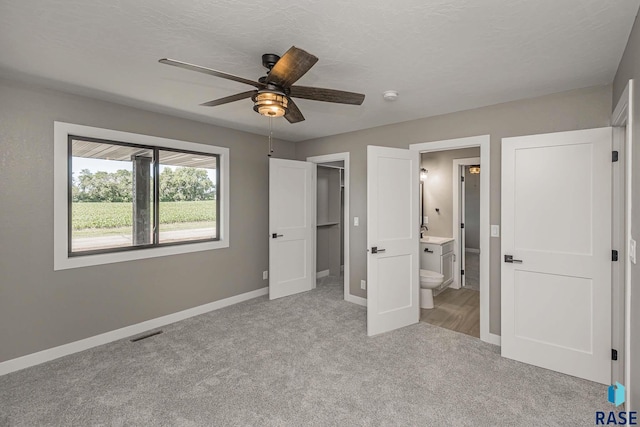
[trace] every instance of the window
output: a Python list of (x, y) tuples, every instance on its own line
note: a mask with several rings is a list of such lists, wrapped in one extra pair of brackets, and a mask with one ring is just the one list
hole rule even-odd
[(54, 259), (55, 269), (69, 268), (219, 248), (228, 246), (228, 149), (206, 145), (55, 122), (55, 198), (54, 238), (56, 247)]

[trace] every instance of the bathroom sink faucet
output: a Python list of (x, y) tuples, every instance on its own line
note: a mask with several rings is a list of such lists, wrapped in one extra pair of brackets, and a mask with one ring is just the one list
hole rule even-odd
[(424, 233), (425, 235), (428, 230), (428, 227), (424, 224), (422, 224), (420, 228), (420, 234), (421, 238), (424, 237)]

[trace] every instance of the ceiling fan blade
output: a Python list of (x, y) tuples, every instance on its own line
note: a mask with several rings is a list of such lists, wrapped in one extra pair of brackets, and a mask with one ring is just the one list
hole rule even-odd
[(302, 86), (291, 86), (289, 96), (299, 98), (320, 101), (356, 105), (362, 105), (366, 95), (357, 93), (330, 89)]
[(216, 106), (236, 101), (248, 98), (250, 98), (259, 92), (256, 90), (251, 90), (253, 91), (248, 91), (225, 97), (207, 102), (200, 104), (202, 106)]
[(288, 88), (300, 78), (318, 61), (317, 57), (299, 48), (292, 46), (277, 62), (270, 71), (266, 80), (267, 83), (273, 83), (284, 88)]
[(296, 104), (289, 97), (287, 108), (287, 112), (284, 117), (291, 123), (295, 123), (300, 122), (305, 120), (305, 119), (301, 112), (298, 108)]
[(184, 62), (166, 58), (164, 58), (159, 60), (159, 62), (168, 65), (174, 66), (185, 69), (203, 73), (226, 79), (254, 86), (255, 87), (261, 89), (265, 87), (265, 84), (247, 79), (237, 76), (219, 71), (204, 67)]

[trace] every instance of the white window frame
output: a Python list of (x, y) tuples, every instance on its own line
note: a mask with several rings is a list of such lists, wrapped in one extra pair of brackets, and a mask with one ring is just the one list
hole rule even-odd
[[(229, 149), (210, 145), (93, 127), (55, 121), (54, 126), (54, 270), (61, 270), (179, 254), (225, 248), (229, 247)], [(219, 190), (220, 216), (217, 220), (219, 240), (141, 249), (137, 250), (70, 257), (68, 245), (68, 139), (69, 135), (80, 136), (108, 140), (119, 141), (156, 147), (199, 152), (219, 155), (220, 163), (220, 182), (215, 184)]]

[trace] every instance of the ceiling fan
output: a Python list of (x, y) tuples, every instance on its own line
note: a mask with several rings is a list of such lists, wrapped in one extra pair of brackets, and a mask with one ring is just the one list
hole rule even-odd
[(293, 46), (281, 57), (275, 54), (262, 54), (262, 64), (269, 70), (267, 75), (262, 77), (255, 81), (208, 68), (167, 58), (159, 59), (161, 63), (203, 73), (250, 85), (256, 89), (203, 103), (202, 106), (216, 106), (248, 98), (252, 99), (255, 111), (269, 117), (279, 117), (284, 116), (291, 124), (306, 120), (291, 98), (297, 98), (345, 104), (361, 105), (365, 98), (364, 94), (321, 88), (292, 85), (300, 78), (318, 61), (317, 57), (299, 48)]

